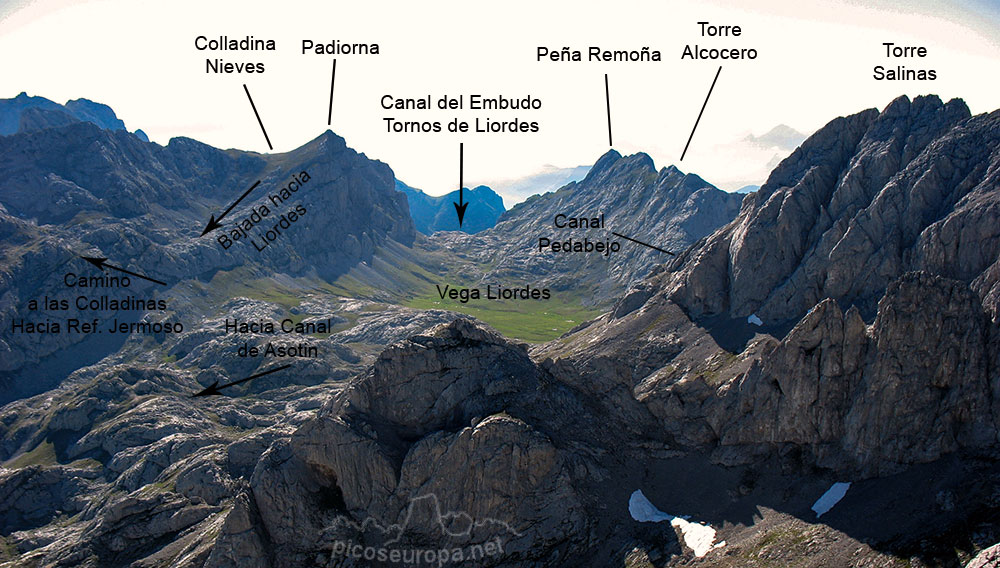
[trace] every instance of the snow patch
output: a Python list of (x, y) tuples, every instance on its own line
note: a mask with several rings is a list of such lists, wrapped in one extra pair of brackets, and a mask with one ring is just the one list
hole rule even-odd
[(759, 326), (763, 326), (763, 322), (756, 314), (752, 314), (747, 318), (747, 322), (754, 325)]
[(851, 482), (836, 482), (813, 504), (811, 508), (816, 514), (818, 518), (830, 510), (845, 496), (847, 491), (851, 487)]
[(696, 557), (703, 557), (711, 550), (725, 546), (725, 541), (715, 544), (716, 530), (709, 525), (689, 521), (685, 518), (668, 514), (657, 509), (644, 495), (641, 490), (637, 490), (632, 493), (629, 502), (629, 512), (633, 519), (640, 522), (655, 522), (668, 521), (674, 527), (680, 530), (686, 545), (693, 550)]

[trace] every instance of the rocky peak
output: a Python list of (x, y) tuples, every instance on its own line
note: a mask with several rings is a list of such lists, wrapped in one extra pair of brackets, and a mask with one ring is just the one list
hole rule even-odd
[(320, 152), (334, 155), (347, 149), (347, 144), (344, 138), (336, 134), (332, 130), (327, 129), (317, 137), (303, 145), (299, 150), (309, 151), (314, 149)]
[(464, 187), (463, 200), (470, 205), (469, 214), (465, 216), (463, 224), (459, 226), (454, 203), (459, 203), (459, 191), (455, 190), (441, 196), (433, 196), (411, 187), (397, 179), (395, 183), (396, 190), (406, 195), (408, 206), (416, 228), (420, 232), (429, 235), (439, 231), (460, 231), (471, 234), (478, 233), (494, 226), (505, 211), (502, 197), (489, 187), (482, 185), (469, 189)]
[[(105, 130), (118, 131), (126, 130), (124, 123), (109, 106), (82, 98), (68, 101), (64, 106), (42, 97), (32, 97), (23, 92), (13, 99), (0, 99), (0, 135), (7, 135), (26, 130), (38, 130), (49, 127), (60, 126), (70, 121), (82, 121), (94, 124)], [(148, 141), (146, 134), (138, 131), (134, 134), (144, 141)]]
[(597, 160), (591, 168), (585, 178), (595, 174), (600, 174), (618, 162), (622, 157), (620, 153), (613, 149), (610, 149)]
[[(867, 318), (874, 316), (875, 304), (890, 281), (907, 271), (930, 267), (914, 260), (927, 245), (918, 242), (953, 213), (966, 216), (964, 199), (984, 193), (982, 168), (998, 159), (990, 148), (960, 149), (964, 128), (976, 127), (976, 138), (994, 139), (988, 118), (970, 121), (966, 105), (958, 99), (944, 104), (935, 96), (896, 99), (881, 113), (872, 109), (844, 118), (837, 118), (808, 139), (776, 168), (760, 191), (751, 195), (737, 219), (673, 266), (680, 271), (673, 285), (677, 300), (693, 314), (727, 313), (738, 318), (754, 313), (771, 322), (794, 320), (826, 296), (858, 305)], [(988, 251), (1000, 245), (992, 238), (988, 238)]]
[(623, 157), (616, 150), (608, 150), (594, 165), (580, 184), (594, 185), (609, 182), (621, 177), (641, 177), (651, 175), (655, 175), (656, 171), (652, 158), (646, 154), (641, 152)]
[[(43, 277), (81, 254), (106, 257), (173, 286), (180, 281), (246, 266), (272, 274), (307, 275), (332, 280), (362, 262), (370, 262), (378, 247), (394, 243), (410, 246), (417, 237), (403, 197), (394, 190), (394, 176), (388, 165), (370, 160), (347, 147), (343, 139), (329, 132), (296, 151), (275, 155), (220, 150), (187, 138), (174, 138), (166, 147), (146, 142), (126, 132), (105, 130), (89, 122), (78, 122), (0, 137), (0, 170), (11, 175), (0, 176), (0, 200), (3, 229), (21, 230), (11, 217), (35, 226), (47, 226), (39, 245), (26, 247), (20, 261), (6, 265), (0, 273), (0, 296), (4, 296), (4, 318), (24, 317), (29, 299), (57, 294), (57, 279), (42, 283)], [(287, 237), (272, 243), (259, 255), (248, 239), (225, 250), (215, 236), (198, 238), (210, 215), (218, 214), (258, 179), (262, 186), (234, 209), (225, 224), (249, 217), (250, 209), (267, 204), (272, 214), (266, 221), (272, 224), (298, 204), (306, 210)], [(2, 384), (12, 380), (15, 374), (47, 357), (61, 352), (88, 338), (83, 334), (60, 334), (45, 343), (24, 333), (3, 340)], [(285, 203), (269, 199), (305, 171), (310, 177)], [(43, 388), (64, 377), (55, 372), (16, 382), (28, 389)], [(89, 357), (99, 357), (110, 345), (86, 351)], [(69, 225), (75, 217), (84, 221)]]
[(64, 106), (67, 110), (79, 119), (91, 122), (108, 130), (126, 130), (123, 120), (119, 119), (114, 111), (110, 106), (83, 98), (67, 101)]

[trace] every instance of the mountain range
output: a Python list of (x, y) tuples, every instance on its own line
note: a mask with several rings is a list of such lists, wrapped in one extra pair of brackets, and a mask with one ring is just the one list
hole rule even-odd
[[(360, 262), (371, 262), (376, 249), (392, 242), (410, 246), (417, 235), (403, 196), (395, 191), (392, 170), (347, 148), (344, 140), (329, 132), (291, 153), (265, 156), (251, 153), (221, 151), (189, 139), (175, 138), (165, 147), (143, 141), (123, 131), (108, 131), (84, 121), (0, 138), (0, 204), (6, 256), (0, 281), (5, 299), (2, 309), (4, 321), (44, 319), (27, 302), (44, 297), (72, 300), (74, 291), (53, 276), (70, 262), (75, 273), (94, 269), (80, 264), (80, 255), (109, 258), (111, 262), (167, 283), (163, 293), (177, 318), (189, 304), (188, 293), (227, 299), (235, 287), (258, 287), (277, 273), (317, 282), (332, 280)], [(103, 334), (57, 333), (45, 341), (30, 333), (5, 333), (0, 340), (0, 381), (6, 385), (0, 400), (8, 400), (17, 393), (38, 393), (67, 375), (66, 364), (92, 363), (122, 347)], [(231, 235), (232, 225), (204, 238), (199, 235), (211, 215), (223, 210), (257, 179), (263, 188), (230, 213), (233, 220), (246, 220), (266, 206), (270, 216), (239, 242), (225, 249), (217, 237)], [(288, 230), (295, 237), (277, 238), (259, 252), (250, 241), (263, 245), (262, 232), (278, 225), (298, 204), (305, 210)], [(67, 309), (44, 314), (47, 321), (59, 321), (65, 326), (88, 315), (71, 302)], [(310, 180), (286, 202), (272, 198), (304, 171)], [(145, 314), (114, 311), (100, 314), (103, 318), (136, 321)], [(67, 353), (79, 353), (80, 359), (67, 358)]]
[[(126, 130), (124, 123), (109, 106), (82, 98), (68, 101), (64, 106), (43, 97), (28, 96), (24, 91), (13, 99), (0, 99), (0, 135), (7, 135), (26, 130), (38, 130), (53, 126), (63, 125), (77, 121), (89, 122), (107, 130)], [(133, 133), (143, 141), (150, 141), (141, 129)]]
[[(600, 157), (582, 181), (569, 183), (558, 191), (531, 197), (501, 215), (494, 227), (470, 238), (459, 235), (444, 236), (448, 247), (465, 251), (489, 268), (480, 275), (481, 282), (502, 281), (527, 282), (583, 296), (586, 304), (600, 305), (617, 297), (633, 282), (645, 276), (651, 269), (733, 219), (739, 210), (742, 196), (720, 190), (693, 174), (685, 174), (672, 166), (657, 170), (649, 156), (642, 153), (624, 157), (612, 150)], [(598, 242), (616, 241), (621, 247), (620, 251), (609, 255), (573, 253), (555, 254), (538, 246), (540, 237), (560, 242), (570, 239)], [(557, 214), (569, 218), (603, 219), (605, 227), (573, 229), (556, 227)], [(665, 252), (634, 243), (613, 235), (611, 231), (652, 244)]]
[[(737, 567), (742, 566), (986, 566), (1000, 539), (1000, 312), (1000, 111), (973, 117), (964, 102), (926, 95), (834, 119), (791, 151), (753, 194), (730, 194), (672, 166), (657, 169), (646, 154), (605, 153), (581, 180), (517, 204), (480, 232), (419, 232), (391, 168), (352, 150), (330, 131), (286, 155), (223, 151), (183, 138), (162, 146), (85, 121), (47, 122), (0, 137), (0, 311), (5, 326), (18, 319), (182, 321), (180, 333), (128, 333), (113, 342), (100, 334), (0, 335), (4, 404), (0, 409), (0, 566), (369, 566), (379, 557), (445, 550), (489, 566)], [(444, 284), (548, 287), (563, 301), (591, 306), (599, 313), (551, 340), (523, 343), (466, 314), (402, 305)], [(165, 284), (139, 283), (128, 293), (165, 299), (166, 310), (32, 310), (31, 299), (74, 299), (64, 274), (102, 274), (79, 256), (94, 256)], [(317, 355), (274, 360), (240, 355), (238, 349), (286, 339), (258, 328), (236, 335), (226, 328), (230, 319), (332, 325), (294, 338)], [(281, 214), (304, 207), (259, 253), (248, 241), (222, 246), (263, 204)], [(623, 241), (611, 256), (538, 250), (542, 238)], [(517, 330), (554, 303), (531, 315), (504, 307), (486, 315)], [(603, 228), (557, 228), (555, 216), (603, 220)], [(192, 397), (202, 389), (270, 371), (214, 396)], [(250, 189), (215, 232), (201, 237), (202, 228)]]

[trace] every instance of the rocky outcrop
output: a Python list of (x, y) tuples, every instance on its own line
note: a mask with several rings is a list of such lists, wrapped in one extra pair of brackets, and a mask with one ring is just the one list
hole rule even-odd
[(261, 534), (261, 525), (259, 517), (249, 497), (245, 493), (237, 496), (233, 506), (226, 516), (220, 532), (205, 563), (206, 568), (268, 568), (272, 565), (266, 535)]
[(338, 342), (347, 344), (354, 343), (364, 343), (380, 345), (388, 345), (403, 340), (442, 323), (446, 323), (460, 317), (458, 313), (439, 310), (418, 310), (388, 305), (384, 310), (375, 310), (361, 311), (354, 326), (336, 334), (333, 339)]
[(967, 568), (995, 568), (996, 566), (1000, 566), (1000, 544), (997, 544), (983, 550), (964, 567)]
[(3, 515), (0, 518), (0, 534), (8, 534), (15, 531), (33, 528), (47, 524), (59, 515), (73, 515), (83, 510), (86, 505), (86, 494), (92, 489), (93, 481), (100, 473), (90, 468), (80, 468), (64, 467), (46, 468), (36, 465), (14, 470), (0, 470), (0, 496), (5, 504)]
[(989, 364), (992, 339), (988, 319), (974, 293), (963, 283), (921, 273), (909, 273), (892, 284), (879, 305), (879, 313), (869, 331), (855, 307), (844, 313), (833, 300), (825, 300), (808, 313), (772, 351), (766, 352), (745, 376), (725, 387), (724, 403), (711, 419), (724, 453), (732, 459), (731, 446), (770, 447), (796, 446), (812, 452), (811, 464), (863, 476), (886, 475), (913, 463), (928, 462), (961, 449), (989, 449), (997, 440), (997, 430), (990, 405), (998, 378)]
[[(539, 388), (536, 368), (525, 352), (512, 347), (497, 333), (475, 325), (467, 319), (458, 319), (453, 324), (437, 327), (431, 334), (414, 336), (404, 343), (392, 346), (381, 354), (368, 375), (345, 393), (346, 399), (339, 403), (348, 405), (357, 412), (379, 416), (393, 424), (403, 437), (421, 437), (432, 431), (452, 429), (469, 425), (473, 417), (507, 408), (515, 399)], [(401, 380), (415, 388), (399, 388)]]
[(271, 541), (295, 554), (339, 555), (337, 543), (350, 541), (404, 548), (422, 542), (452, 548), (501, 541), (506, 558), (538, 558), (551, 554), (551, 544), (582, 539), (586, 522), (574, 484), (576, 476), (569, 457), (554, 444), (552, 436), (566, 439), (558, 424), (575, 419), (572, 394), (552, 386), (522, 348), (511, 344), (493, 331), (463, 318), (388, 348), (369, 371), (327, 404), (317, 417), (296, 431), (289, 446), (275, 446), (253, 475), (254, 497)]
[[(5, 427), (0, 432), (0, 495), (9, 506), (1, 518), (0, 535), (21, 555), (17, 565), (74, 566), (82, 565), (203, 566), (215, 548), (216, 539), (241, 538), (246, 517), (255, 514), (239, 496), (261, 456), (278, 438), (287, 440), (294, 428), (313, 415), (332, 388), (300, 388), (290, 400), (268, 395), (236, 408), (222, 401), (192, 399), (189, 394), (199, 387), (190, 374), (123, 366), (99, 373), (84, 369), (47, 394), (5, 406), (0, 418)], [(224, 547), (215, 556), (224, 559)]]

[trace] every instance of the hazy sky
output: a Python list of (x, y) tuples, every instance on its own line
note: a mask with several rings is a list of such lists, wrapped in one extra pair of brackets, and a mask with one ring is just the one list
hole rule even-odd
[[(608, 147), (604, 73), (609, 75), (614, 147), (623, 153), (647, 151), (660, 167), (673, 164), (730, 190), (759, 177), (771, 155), (742, 151), (739, 141), (751, 133), (759, 135), (782, 123), (809, 133), (837, 116), (884, 105), (900, 94), (964, 98), (975, 114), (1000, 108), (996, 76), (1000, 40), (1000, 11), (990, 2), (862, 2), (855, 1), (737, 2), (433, 2), (238, 2), (103, 0), (83, 2), (15, 0), (0, 4), (0, 97), (12, 97), (23, 91), (61, 102), (82, 96), (111, 105), (130, 129), (140, 128), (161, 145), (174, 136), (188, 136), (219, 147), (268, 151), (242, 87), (247, 83), (276, 151), (289, 151), (326, 130), (332, 56), (301, 53), (301, 40), (379, 43), (380, 56), (338, 56), (332, 128), (357, 150), (388, 163), (400, 179), (437, 195), (458, 187), (458, 143), (464, 141), (466, 184), (531, 174), (547, 164), (564, 167), (593, 163)], [(415, 97), (472, 94), (541, 98), (541, 111), (458, 114), (464, 119), (517, 117), (540, 122), (539, 134), (387, 134), (383, 117), (448, 121), (456, 111), (395, 113), (381, 109), (381, 96)], [(537, 63), (537, 46), (585, 48), (592, 45), (613, 49), (657, 49), (664, 61), (655, 63)], [(193, 47), (197, 35), (275, 39), (277, 52), (207, 52)], [(757, 49), (754, 61), (681, 61), (680, 56), (686, 44)], [(937, 70), (936, 81), (875, 81), (871, 69), (880, 65)], [(264, 74), (206, 74), (204, 61), (213, 56), (232, 62), (259, 61), (267, 66)], [(887, 60), (882, 42), (926, 46), (925, 59)], [(678, 160), (720, 62), (723, 69), (684, 162)], [(741, 38), (702, 38), (697, 21), (742, 26)]]

